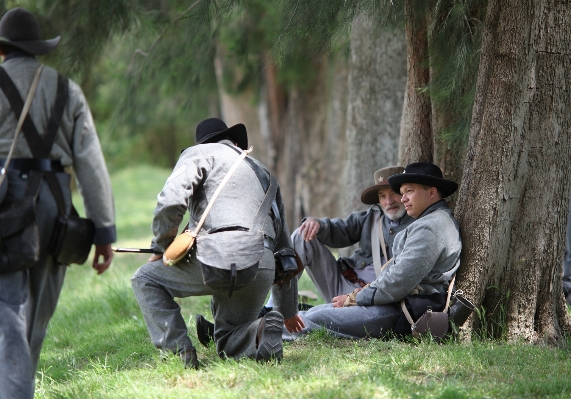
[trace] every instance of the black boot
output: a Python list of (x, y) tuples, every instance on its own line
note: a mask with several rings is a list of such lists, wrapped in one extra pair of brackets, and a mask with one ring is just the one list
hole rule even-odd
[(255, 361), (264, 362), (274, 359), (279, 361), (283, 358), (282, 334), (284, 323), (284, 318), (279, 312), (273, 311), (269, 311), (262, 319), (259, 326), (257, 341), (257, 352), (255, 356)]
[(187, 368), (191, 368), (197, 370), (199, 369), (200, 364), (197, 357), (196, 349), (194, 348), (190, 348), (180, 352), (179, 355), (186, 369)]

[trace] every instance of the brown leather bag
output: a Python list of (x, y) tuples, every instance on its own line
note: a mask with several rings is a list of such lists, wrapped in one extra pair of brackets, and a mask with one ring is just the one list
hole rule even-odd
[(401, 300), (401, 307), (407, 320), (411, 325), (411, 329), (413, 337), (420, 338), (429, 335), (437, 342), (439, 342), (445, 337), (448, 332), (449, 327), (448, 316), (448, 310), (453, 287), (455, 280), (455, 274), (449, 285), (447, 298), (445, 308), (440, 312), (435, 312), (429, 307), (425, 313), (415, 322), (413, 320), (407, 308), (406, 309), (405, 299)]

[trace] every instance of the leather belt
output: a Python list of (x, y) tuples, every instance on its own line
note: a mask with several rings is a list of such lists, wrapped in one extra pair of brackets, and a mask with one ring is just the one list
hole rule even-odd
[[(236, 226), (230, 226), (232, 227), (227, 227), (216, 229), (211, 230), (207, 233), (211, 234), (223, 232), (228, 231), (249, 231), (249, 229), (247, 228)], [(274, 242), (272, 238), (265, 235), (264, 236), (263, 243), (265, 248), (272, 250), (274, 246)]]
[[(16, 170), (28, 172), (33, 170), (35, 171), (63, 173), (64, 168), (59, 160), (54, 160), (43, 158), (12, 158), (9, 164), (9, 170)], [(4, 166), (6, 159), (0, 159), (0, 167)]]

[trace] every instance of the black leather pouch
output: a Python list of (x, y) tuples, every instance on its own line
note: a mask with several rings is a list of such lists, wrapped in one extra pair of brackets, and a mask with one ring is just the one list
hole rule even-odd
[(39, 260), (40, 254), (40, 247), (39, 232), (36, 217), (36, 205), (41, 179), (41, 174), (33, 173), (30, 177), (27, 184), (25, 196), (21, 199), (13, 199), (9, 201), (3, 201), (0, 207), (0, 273), (7, 273), (29, 269), (33, 265)]
[(49, 253), (59, 262), (67, 265), (72, 264), (82, 264), (86, 261), (93, 243), (95, 232), (95, 228), (94, 224), (90, 219), (82, 218), (76, 214), (65, 216), (60, 214), (57, 218), (49, 247)]
[(274, 284), (278, 285), (281, 287), (286, 284), (303, 270), (303, 266), (300, 259), (292, 248), (283, 248), (273, 254), (276, 263)]

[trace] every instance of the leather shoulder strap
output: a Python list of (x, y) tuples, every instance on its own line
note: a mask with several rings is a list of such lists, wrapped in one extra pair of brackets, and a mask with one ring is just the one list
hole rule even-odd
[[(49, 158), (52, 145), (60, 125), (67, 100), (69, 96), (69, 80), (60, 74), (58, 74), (58, 78), (56, 98), (46, 129), (46, 133), (44, 139), (39, 133), (28, 113), (24, 120), (22, 130), (32, 153), (35, 158)], [(9, 76), (4, 68), (0, 67), (0, 88), (4, 93), (17, 119), (19, 119), (24, 107), (24, 103), (13, 81)]]
[(58, 74), (58, 78), (56, 99), (51, 112), (50, 118), (47, 125), (44, 141), (46, 146), (50, 152), (58, 130), (59, 129), (67, 101), (69, 96), (69, 80), (60, 74)]
[(202, 215), (202, 216), (191, 235), (196, 237), (203, 225), (209, 212), (220, 193), (230, 178), (238, 167), (240, 163), (247, 155), (252, 150), (252, 146), (247, 150), (243, 151), (233, 164), (215, 191)]
[[(28, 113), (25, 118), (23, 123), (22, 130), (25, 136), (33, 156), (37, 158), (46, 158), (49, 156), (49, 152), (40, 136), (36, 127)], [(11, 108), (14, 113), (17, 120), (19, 119), (23, 109), (24, 103), (14, 83), (4, 68), (0, 67), (0, 88), (4, 93), (10, 104)]]
[(254, 219), (252, 230), (261, 230), (270, 211), (271, 205), (275, 198), (277, 191), (278, 183), (274, 176), (270, 174), (270, 185), (267, 191), (263, 201)]
[(388, 256), (386, 248), (386, 245), (384, 237), (384, 225), (385, 215), (383, 214), (380, 219), (378, 225), (379, 235), (380, 239), (381, 249), (383, 253), (384, 258), (387, 262)]
[[(245, 160), (255, 173), (263, 189), (266, 194), (270, 184), (270, 179), (267, 173), (258, 165), (250, 158), (246, 157)], [(278, 206), (274, 194), (274, 198), (271, 204), (271, 210), (273, 214), (274, 226), (276, 237), (280, 237), (283, 227), (283, 226)], [(223, 143), (228, 147), (239, 153), (240, 153), (240, 150), (234, 146)]]

